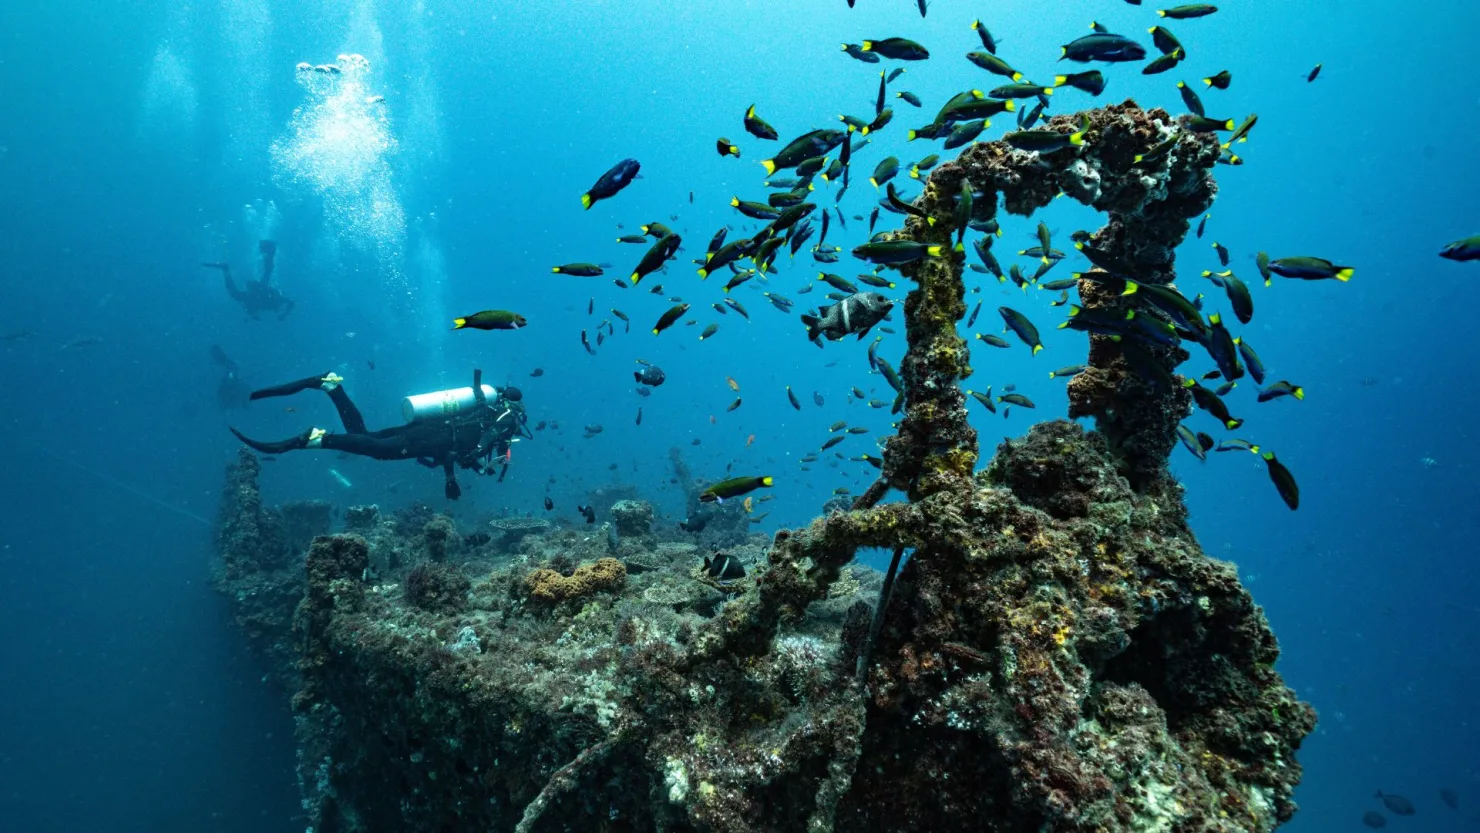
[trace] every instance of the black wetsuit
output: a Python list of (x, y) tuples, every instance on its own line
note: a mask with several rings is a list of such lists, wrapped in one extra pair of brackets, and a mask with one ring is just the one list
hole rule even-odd
[(294, 307), (294, 301), (288, 298), (278, 289), (271, 284), (275, 263), (276, 244), (272, 240), (261, 240), (258, 247), (262, 257), (262, 275), (260, 280), (246, 282), (245, 287), (238, 287), (232, 276), (229, 264), (222, 262), (203, 263), (206, 268), (216, 268), (222, 271), (226, 289), (233, 300), (241, 304), (251, 318), (255, 320), (262, 311), (278, 313), (279, 320), (285, 319)]
[[(265, 442), (250, 439), (233, 427), (229, 429), (238, 439), (259, 452), (273, 454), (316, 447), (384, 460), (414, 459), (427, 467), (442, 467), (446, 476), (446, 496), (456, 500), (461, 494), (453, 469), (457, 466), (491, 475), (495, 462), (501, 460), (506, 470), (512, 440), (518, 435), (530, 436), (524, 426), (526, 418), (521, 402), (501, 394), (496, 400), (481, 401), (464, 413), (441, 419), (426, 418), (410, 424), (369, 432), (359, 411), (337, 382), (326, 391), (338, 411), (345, 433), (322, 432), (315, 428), (285, 441)], [(330, 373), (252, 392), (251, 400), (291, 395), (304, 390), (322, 388)], [(474, 372), (474, 391), (481, 391), (481, 373)]]

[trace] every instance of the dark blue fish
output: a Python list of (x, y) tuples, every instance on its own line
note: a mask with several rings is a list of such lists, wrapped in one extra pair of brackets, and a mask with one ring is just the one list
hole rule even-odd
[(1337, 265), (1328, 260), (1322, 258), (1299, 256), (1278, 259), (1268, 262), (1269, 272), (1288, 278), (1306, 280), (1320, 280), (1334, 278), (1344, 282), (1350, 280), (1355, 270), (1351, 267)]
[(1043, 346), (1036, 327), (1024, 315), (1009, 307), (1003, 306), (998, 309), (1007, 326), (1026, 344), (1030, 347), (1033, 355), (1042, 350)]
[(1259, 390), (1257, 398), (1260, 403), (1287, 396), (1292, 396), (1298, 400), (1304, 400), (1304, 391), (1302, 387), (1290, 382), (1281, 380)]
[(1231, 382), (1243, 377), (1244, 371), (1239, 362), (1237, 346), (1232, 336), (1223, 323), (1219, 314), (1215, 313), (1208, 318), (1209, 330), (1204, 345), (1217, 364), (1220, 371), (1225, 379)]
[(871, 53), (895, 60), (917, 61), (929, 59), (929, 52), (924, 46), (914, 41), (900, 37), (891, 37), (877, 40), (864, 40), (861, 47), (863, 53), (867, 54)]
[[(1277, 460), (1273, 452), (1265, 451), (1260, 456), (1266, 461), (1269, 475), (1281, 497), (1292, 511), (1298, 509), (1299, 503), (1299, 488), (1293, 476), (1285, 466)], [(1398, 810), (1393, 810), (1401, 815), (1411, 815), (1413, 811), (1413, 806), (1404, 799), (1393, 796), (1406, 805), (1407, 809), (1406, 814)], [(1393, 809), (1393, 805), (1386, 802), (1387, 796), (1382, 797), (1389, 808)]]
[(1177, 434), (1185, 448), (1201, 461), (1206, 462), (1206, 449), (1204, 449), (1196, 433), (1180, 423), (1176, 429)]
[(983, 131), (988, 123), (985, 118), (973, 121), (963, 122), (956, 125), (947, 137), (943, 147), (948, 150), (957, 148), (973, 142)]
[(1055, 82), (1056, 86), (1071, 86), (1097, 96), (1104, 92), (1106, 82), (1103, 74), (1097, 70), (1087, 71), (1087, 72), (1056, 76)]
[(1078, 331), (1110, 336), (1118, 340), (1126, 334), (1137, 315), (1133, 310), (1125, 312), (1103, 309), (1088, 310), (1072, 303), (1069, 307), (1069, 319), (1058, 325), (1058, 329), (1070, 329)]
[(1260, 358), (1251, 346), (1250, 346), (1241, 337), (1234, 340), (1239, 353), (1250, 376), (1258, 384), (1263, 384), (1265, 377), (1265, 369)]
[(985, 236), (973, 242), (974, 250), (988, 271), (994, 275), (1001, 282), (1006, 280), (1002, 268), (990, 250), (991, 236)]
[(592, 188), (581, 197), (582, 206), (588, 210), (595, 202), (614, 196), (627, 186), (638, 174), (641, 165), (637, 160), (629, 158), (622, 160), (601, 176)]
[(1061, 61), (1065, 59), (1083, 63), (1094, 61), (1115, 62), (1124, 62), (1142, 60), (1147, 56), (1144, 47), (1124, 36), (1105, 33), (1095, 33), (1080, 38), (1062, 47)]
[(1239, 321), (1244, 324), (1248, 324), (1252, 318), (1254, 310), (1252, 297), (1247, 287), (1231, 270), (1215, 273), (1205, 270), (1201, 275), (1211, 280), (1220, 287), (1225, 289), (1229, 300)]
[(1441, 257), (1456, 261), (1467, 261), (1480, 260), (1480, 235), (1470, 237), (1456, 241), (1445, 246), (1440, 252)]
[(1194, 401), (1199, 408), (1206, 411), (1221, 422), (1230, 430), (1235, 430), (1243, 424), (1243, 420), (1231, 416), (1225, 403), (1215, 392), (1202, 386), (1194, 379), (1184, 378), (1182, 384), (1192, 395)]
[(990, 53), (995, 54), (997, 47), (996, 43), (992, 35), (984, 24), (978, 19), (971, 24), (973, 29), (977, 32), (984, 48)]
[(712, 254), (719, 250), (724, 245), (728, 231), (728, 227), (723, 227), (715, 233), (710, 242), (707, 251), (708, 254)]
[(1129, 320), (1130, 324), (1129, 334), (1141, 339), (1166, 346), (1177, 346), (1178, 340), (1175, 326), (1150, 315), (1132, 312)]
[(743, 119), (745, 128), (751, 135), (764, 140), (779, 140), (779, 135), (775, 129), (763, 119), (756, 115), (754, 103), (747, 109)]
[(1180, 80), (1177, 85), (1185, 106), (1188, 111), (1200, 116), (1205, 116), (1206, 114), (1204, 106), (1195, 90)]

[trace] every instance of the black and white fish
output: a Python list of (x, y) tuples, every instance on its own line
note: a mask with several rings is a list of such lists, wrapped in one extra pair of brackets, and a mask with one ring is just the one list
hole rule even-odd
[(663, 370), (655, 365), (645, 365), (641, 371), (634, 371), (635, 381), (641, 384), (654, 387), (659, 386), (665, 381), (666, 376)]
[(704, 559), (704, 566), (708, 574), (717, 581), (724, 582), (734, 581), (744, 578), (746, 574), (744, 566), (737, 558), (721, 551), (717, 551), (713, 557)]
[(872, 327), (887, 316), (893, 308), (893, 302), (881, 294), (873, 292), (863, 292), (850, 295), (835, 304), (822, 306), (818, 315), (802, 315), (802, 322), (808, 326), (808, 338), (815, 341), (819, 336), (825, 336), (830, 340), (836, 341), (854, 333), (861, 340)]

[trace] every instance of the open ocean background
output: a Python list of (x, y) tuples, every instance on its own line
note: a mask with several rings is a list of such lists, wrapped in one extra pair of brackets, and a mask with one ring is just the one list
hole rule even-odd
[[(783, 256), (770, 288), (798, 302), (790, 317), (769, 307), (754, 281), (735, 291), (753, 320), (713, 314), (721, 277), (700, 285), (689, 264), (720, 225), (738, 223), (729, 198), (764, 199), (759, 161), (780, 147), (746, 135), (740, 117), (750, 103), (788, 139), (846, 113), (870, 116), (880, 68), (847, 58), (839, 43), (904, 35), (933, 50), (890, 87), (920, 94), (923, 111), (894, 100), (895, 122), (858, 156), (844, 212), (867, 215), (875, 199), (866, 177), (885, 154), (907, 163), (940, 148), (903, 139), (954, 91), (997, 83), (960, 57), (980, 45), (968, 24), (980, 15), (1000, 41), (999, 54), (1037, 81), (1085, 66), (1054, 63), (1059, 48), (1097, 20), (1148, 45), (1155, 9), (1111, 0), (996, 3), (936, 0), (925, 19), (905, 0), (758, 0), (720, 3), (398, 0), (6, 1), (0, 17), (0, 334), (35, 333), (0, 346), (0, 831), (292, 831), (300, 828), (287, 697), (265, 684), (210, 581), (213, 518), (224, 466), (237, 454), (227, 423), (269, 440), (336, 423), (326, 398), (312, 395), (222, 411), (209, 349), (219, 344), (256, 387), (336, 369), (373, 428), (398, 423), (401, 396), (467, 384), (476, 365), (496, 384), (520, 384), (532, 419), (563, 424), (519, 445), (505, 484), (463, 478), (464, 500), (447, 504), (437, 474), (409, 464), (292, 454), (263, 468), (267, 497), (399, 506), (418, 499), (463, 518), (498, 509), (537, 513), (547, 487), (566, 518), (593, 485), (628, 481), (677, 517), (667, 449), (678, 445), (696, 474), (773, 473), (777, 482), (764, 531), (807, 521), (840, 484), (859, 491), (874, 471), (861, 463), (796, 468), (837, 419), (875, 429), (838, 449), (857, 456), (888, 428), (889, 413), (848, 399), (850, 386), (892, 399), (854, 340), (813, 349), (795, 317), (828, 290), (794, 294), (819, 265)], [(1144, 77), (1136, 64), (1109, 66), (1103, 98), (1059, 89), (1053, 113), (1126, 99), (1183, 111), (1173, 83), (1232, 70), (1231, 90), (1202, 92), (1211, 116), (1261, 115), (1238, 168), (1218, 167), (1221, 190), (1205, 235), (1180, 249), (1179, 283), (1227, 306), (1197, 272), (1217, 267), (1210, 241), (1226, 244), (1256, 299), (1248, 334), (1275, 378), (1303, 384), (1307, 400), (1255, 404), (1247, 381), (1229, 397), (1244, 436), (1278, 453), (1304, 487), (1300, 511), (1287, 511), (1253, 455), (1173, 456), (1207, 553), (1235, 562), (1281, 638), (1285, 679), (1320, 710), (1321, 724), (1298, 756), (1306, 771), (1291, 832), (1357, 830), (1377, 788), (1413, 799), (1419, 815), (1388, 820), (1391, 830), (1458, 831), (1479, 827), (1480, 602), (1472, 296), (1480, 266), (1439, 260), (1440, 245), (1480, 231), (1475, 160), (1480, 104), (1466, 61), (1480, 17), (1474, 4), (1231, 0), (1212, 18), (1170, 23), (1191, 57), (1171, 74)], [(1013, 304), (1040, 324), (1045, 353), (975, 347), (973, 388), (1014, 383), (1039, 406), (1004, 421), (971, 404), (984, 449), (1066, 409), (1061, 383), (1046, 371), (1085, 360), (1085, 336), (1052, 329), (1061, 312), (987, 277), (977, 332), (998, 332), (997, 304)], [(298, 305), (288, 320), (248, 321), (201, 260), (230, 260), (239, 279), (254, 275), (256, 238), (270, 232), (279, 243), (276, 282)], [(294, 79), (296, 62), (327, 63), (344, 51), (366, 55), (387, 119), (310, 94)], [(634, 290), (611, 285), (646, 249), (611, 241), (657, 218), (686, 236), (678, 261)], [(1351, 283), (1259, 282), (1251, 258), (1258, 251), (1325, 256), (1358, 269)], [(622, 157), (641, 160), (642, 180), (583, 213), (577, 197)], [(519, 332), (445, 332), (451, 318), (487, 307), (521, 311), (532, 324)], [(646, 332), (669, 302), (644, 290), (657, 282), (691, 302), (698, 327)], [(1065, 250), (1069, 231), (1101, 224), (1086, 208), (1057, 203), (1041, 214)], [(588, 357), (577, 337), (618, 306), (634, 323)], [(998, 258), (1029, 245), (1037, 220), (1004, 216)], [(661, 364), (669, 381), (640, 400), (630, 375), (637, 357)], [(866, 223), (849, 222), (836, 272), (851, 278)], [(608, 278), (552, 277), (552, 264), (610, 260)], [(901, 306), (880, 353), (896, 363), (904, 348)], [(743, 147), (741, 161), (715, 155), (721, 134)], [(740, 382), (744, 406), (730, 414), (727, 375)], [(1441, 786), (1458, 791), (1458, 812), (1438, 802)], [(1225, 437), (1201, 412), (1188, 424)], [(701, 345), (696, 333), (711, 320), (722, 329)], [(317, 151), (302, 136), (323, 127)]]

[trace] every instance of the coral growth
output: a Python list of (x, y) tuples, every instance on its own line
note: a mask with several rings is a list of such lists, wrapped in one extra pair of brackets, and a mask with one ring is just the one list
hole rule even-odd
[(414, 536), (424, 528), (426, 524), (432, 520), (436, 513), (426, 504), (419, 502), (415, 502), (395, 512), (390, 521), (392, 529), (398, 536), (410, 538)]
[(281, 541), (281, 529), (275, 512), (263, 506), (258, 486), (261, 465), (257, 457), (248, 450), (241, 448), (234, 463), (227, 468), (225, 485), (222, 494), (222, 511), (217, 526), (217, 548), (222, 557), (220, 569), (222, 579), (230, 581), (274, 568), (283, 560), (285, 549)]
[(303, 553), (315, 537), (329, 533), (333, 508), (329, 503), (321, 500), (286, 503), (277, 510), (281, 523), (280, 527), (285, 556), (290, 560), (294, 557)]
[(442, 562), (446, 560), (449, 552), (460, 543), (454, 522), (448, 516), (439, 514), (434, 517), (423, 526), (422, 534), (427, 556), (432, 562)]
[(295, 710), (307, 711), (321, 695), (320, 685), (323, 675), (314, 672), (337, 661), (334, 652), (328, 648), (324, 638), (338, 614), (358, 611), (364, 602), (365, 588), (360, 578), (368, 566), (368, 547), (364, 539), (353, 535), (317, 537), (310, 547), (306, 557), (307, 589), (294, 614), (293, 631), (300, 656), (298, 666), (303, 675), (303, 684), (294, 696)]
[(653, 506), (648, 501), (625, 499), (611, 505), (610, 513), (617, 532), (624, 536), (646, 535), (650, 532), (654, 516)]
[[(1139, 280), (1152, 285), (1173, 282), (1174, 250), (1189, 231), (1189, 219), (1207, 210), (1218, 190), (1211, 173), (1220, 151), (1214, 135), (1183, 129), (1163, 109), (1143, 110), (1129, 101), (1084, 113), (1054, 116), (1045, 126), (1063, 132), (1078, 131), (1082, 114), (1090, 119), (1084, 146), (1043, 154), (1016, 150), (1002, 141), (973, 144), (954, 161), (934, 170), (920, 203), (940, 221), (933, 226), (911, 217), (905, 235), (936, 243), (949, 242), (955, 199), (963, 179), (980, 195), (972, 205), (976, 219), (993, 220), (999, 200), (1010, 214), (1030, 215), (1062, 193), (1107, 214), (1107, 224), (1093, 235), (1094, 246), (1128, 267)], [(1190, 406), (1190, 396), (1180, 387), (1159, 388), (1128, 367), (1116, 340), (1091, 334), (1088, 369), (1069, 383), (1071, 417), (1093, 416), (1120, 463), (1120, 469), (1138, 490), (1161, 488), (1166, 483), (1165, 459), (1176, 443), (1175, 427)], [(967, 350), (953, 329), (962, 312), (959, 258), (941, 258), (903, 270), (922, 284), (907, 303), (927, 303), (928, 314), (914, 317), (939, 343), (915, 351), (902, 368), (912, 396), (933, 391), (954, 371), (964, 376), (970, 373)], [(1122, 296), (1083, 280), (1078, 289), (1085, 310), (1137, 308), (1138, 314), (1162, 317), (1156, 309), (1135, 296)], [(1147, 347), (1151, 359), (1171, 371), (1188, 356), (1180, 347)], [(953, 447), (949, 437), (937, 437), (916, 422), (900, 433), (930, 447), (937, 441)], [(1175, 134), (1177, 143), (1161, 157), (1138, 166), (1135, 157)], [(956, 406), (957, 392), (923, 410), (928, 414)], [(950, 383), (944, 393), (957, 391)]]
[(508, 549), (514, 547), (528, 535), (543, 533), (551, 529), (551, 524), (544, 519), (530, 517), (512, 516), (492, 520), (489, 525), (493, 531), (495, 545), (501, 548)]
[(380, 522), (380, 511), (378, 505), (371, 504), (367, 505), (348, 507), (345, 511), (345, 530), (349, 532), (368, 532)]
[[(1116, 470), (1103, 438), (1063, 421), (1036, 426), (1025, 439), (1005, 443), (964, 508), (973, 517), (969, 536), (932, 517), (911, 518), (924, 541), (899, 578), (906, 591), (895, 599), (870, 672), (870, 721), (854, 796), (889, 789), (896, 798), (891, 807), (845, 804), (839, 814), (863, 830), (884, 809), (910, 820), (897, 830), (951, 829), (961, 814), (991, 816), (1039, 829), (1268, 830), (1294, 812), (1291, 793), (1300, 773), (1292, 753), (1313, 727), (1314, 713), (1285, 687), (1272, 668), (1279, 651), (1265, 621), (1229, 565), (1207, 559), (1190, 536), (1181, 503), (1136, 494)], [(949, 770), (952, 778), (941, 784), (930, 773)]]
[(472, 583), (456, 568), (434, 561), (415, 566), (407, 575), (403, 589), (407, 601), (416, 607), (430, 612), (457, 613), (466, 606), (466, 597)]
[(297, 521), (291, 531), (285, 528), (284, 511), (263, 507), (258, 482), (261, 466), (256, 456), (243, 448), (232, 465), (227, 468), (217, 529), (216, 587), (231, 603), (233, 618), (248, 640), (249, 648), (263, 660), (271, 676), (288, 691), (297, 689), (296, 652), (291, 635), (291, 617), (304, 589), (304, 576), (298, 556), (303, 550), (289, 544), (290, 538), (306, 546), (305, 535), (327, 532), (328, 512), (284, 510)]
[(544, 602), (557, 603), (619, 589), (625, 581), (627, 573), (625, 565), (614, 558), (602, 558), (593, 563), (578, 566), (569, 577), (555, 570), (546, 568), (535, 569), (527, 576), (525, 582), (532, 599)]
[[(836, 814), (842, 829), (963, 829), (963, 823), (1003, 830), (1270, 829), (1291, 816), (1299, 768), (1292, 757), (1315, 718), (1273, 672), (1276, 642), (1231, 568), (1205, 558), (1186, 526), (1180, 491), (1165, 469), (1176, 423), (1189, 407), (1182, 391), (1157, 388), (1126, 368), (1112, 341), (1093, 339), (1088, 377), (1070, 396), (1088, 396), (1101, 433), (1089, 436), (1069, 422), (1038, 426), (1024, 442), (1006, 444), (981, 478), (972, 477), (978, 452), (957, 382), (970, 374), (969, 355), (954, 326), (964, 312), (961, 256), (927, 258), (901, 270), (919, 284), (905, 302), (909, 348), (901, 367), (908, 400), (899, 433), (886, 444), (882, 477), (845, 513), (834, 513), (801, 530), (780, 533), (755, 591), (729, 605), (693, 639), (678, 666), (688, 671), (753, 658), (773, 649), (779, 627), (824, 596), (859, 546), (912, 549), (871, 657), (863, 646), (870, 709), (855, 771), (861, 782), (839, 797)], [(1133, 160), (1171, 131), (1169, 116), (1126, 104), (1089, 112), (1088, 150), (1032, 155), (998, 142), (980, 143), (933, 171), (919, 205), (935, 224), (911, 216), (901, 237), (947, 245), (962, 182), (987, 198), (973, 201), (977, 219), (991, 219), (1000, 199), (1010, 212), (1029, 214), (1063, 191), (1112, 215), (1095, 244), (1163, 282), (1171, 279), (1171, 249), (1215, 193), (1209, 171), (1218, 152), (1213, 140), (1184, 130), (1173, 151), (1150, 169), (1132, 169)], [(877, 505), (890, 486), (906, 492), (910, 503)], [(1185, 354), (1173, 348), (1155, 355), (1169, 373)], [(1131, 302), (1097, 297), (1087, 288), (1085, 305)], [(1064, 130), (1079, 117), (1058, 116), (1049, 125)]]
[[(1108, 340), (1091, 338), (1090, 367), (1069, 389), (1073, 413), (1096, 416), (1096, 432), (1059, 420), (1003, 443), (982, 470), (958, 383), (972, 372), (955, 324), (965, 311), (960, 254), (904, 266), (917, 285), (904, 305), (909, 347), (901, 366), (907, 399), (899, 433), (886, 443), (881, 477), (853, 503), (771, 541), (749, 536), (745, 516), (698, 505), (699, 484), (671, 453), (688, 514), (679, 530), (617, 539), (591, 527), (500, 530), (469, 588), (418, 596), (408, 575), (404, 595), (375, 582), (376, 551), (403, 552), (433, 517), (405, 512), (366, 535), (315, 538), (306, 558), (307, 588), (293, 622), (299, 655), (300, 771), (310, 825), (323, 833), (369, 830), (845, 831), (1270, 831), (1291, 816), (1301, 769), (1294, 756), (1315, 718), (1274, 671), (1279, 646), (1232, 566), (1207, 558), (1189, 530), (1179, 488), (1164, 466), (1186, 395), (1144, 382)], [(1088, 146), (1039, 155), (981, 142), (932, 172), (919, 206), (938, 223), (911, 218), (896, 236), (946, 243), (962, 181), (978, 193), (977, 218), (1035, 211), (1063, 192), (1110, 215), (1095, 243), (1159, 283), (1172, 280), (1171, 250), (1212, 196), (1213, 139), (1183, 130), (1170, 154), (1140, 168), (1132, 161), (1173, 130), (1169, 116), (1128, 103), (1089, 112)], [(255, 461), (242, 460), (229, 476), (223, 555), (242, 580), (270, 562), (276, 535), (255, 493)], [(746, 578), (721, 588), (700, 566), (716, 542), (749, 566)], [(909, 558), (885, 577), (849, 564), (859, 547), (882, 547)], [(1136, 297), (1105, 296), (1082, 284), (1086, 305), (1140, 304)], [(1153, 355), (1170, 374), (1183, 354), (1174, 347)], [(416, 582), (429, 583), (445, 566), (426, 564)], [(1066, 131), (1078, 118), (1057, 115), (1048, 125)], [(909, 501), (881, 502), (893, 487)]]

